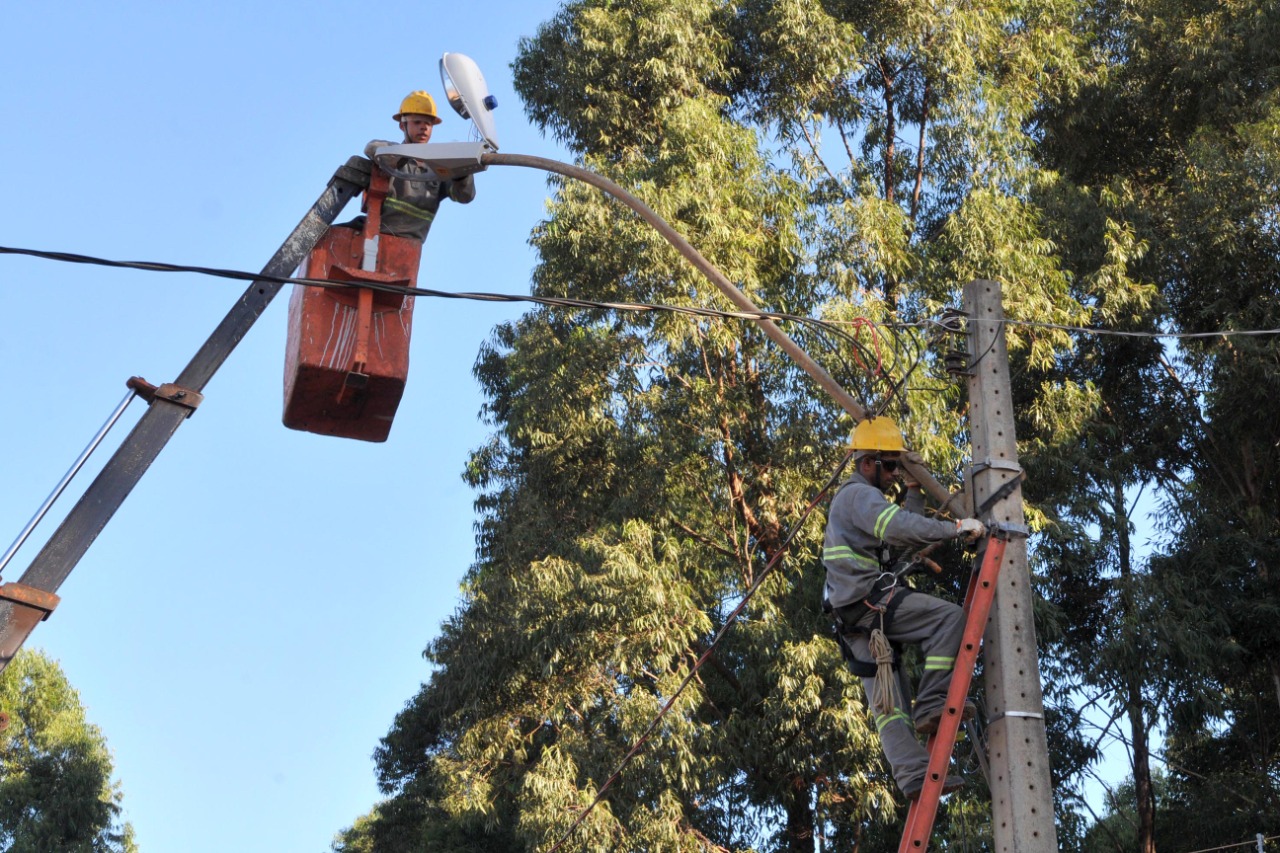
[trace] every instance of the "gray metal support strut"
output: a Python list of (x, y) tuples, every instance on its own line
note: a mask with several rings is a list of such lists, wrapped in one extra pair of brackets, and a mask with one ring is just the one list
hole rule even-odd
[[(19, 583), (23, 588), (52, 593), (59, 588), (184, 420), (191, 414), (192, 408), (157, 395), (148, 409), (22, 575)], [(371, 166), (364, 158), (354, 157), (336, 171), (323, 193), (261, 271), (264, 276), (287, 277), (309, 253), (350, 199), (368, 185)], [(279, 282), (257, 279), (250, 284), (173, 384), (199, 393), (284, 286)], [(4, 669), (36, 625), (49, 611), (24, 604), (14, 598), (0, 598), (0, 672)]]

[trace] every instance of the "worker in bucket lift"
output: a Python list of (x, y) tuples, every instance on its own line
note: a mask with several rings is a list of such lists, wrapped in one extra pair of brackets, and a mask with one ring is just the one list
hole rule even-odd
[[(381, 213), (381, 233), (422, 241), (425, 240), (440, 204), (445, 197), (462, 204), (470, 203), (475, 197), (474, 176), (468, 175), (458, 180), (439, 180), (428, 178), (417, 180), (393, 176), (390, 180), (390, 188)], [(425, 91), (414, 91), (404, 98), (397, 113), (392, 117), (399, 125), (404, 135), (403, 143), (428, 143), (434, 127), (443, 121), (437, 114), (434, 98)], [(396, 171), (412, 174), (429, 174), (426, 166), (415, 158), (404, 157), (395, 164)], [(377, 148), (394, 144), (390, 141), (372, 140), (365, 146), (364, 155), (372, 159)], [(343, 225), (363, 227), (363, 218), (359, 218)]]
[[(900, 480), (906, 446), (897, 425), (885, 416), (859, 422), (851, 437), (856, 470), (832, 498), (822, 553), (826, 576), (823, 607), (835, 620), (837, 638), (850, 669), (861, 678), (895, 783), (910, 800), (919, 798), (930, 757), (916, 735), (929, 735), (938, 729), (964, 627), (964, 615), (961, 606), (913, 590), (895, 570), (895, 552), (962, 537), (973, 542), (987, 532), (976, 519), (944, 520), (923, 516), (923, 501), (918, 482)], [(900, 644), (920, 644), (924, 657), (924, 671), (913, 708), (910, 682), (897, 660)], [(948, 775), (942, 793), (952, 792), (963, 785), (963, 777)], [(905, 485), (903, 506), (887, 499), (887, 493), (900, 490)], [(971, 720), (975, 707), (966, 701), (962, 718)]]

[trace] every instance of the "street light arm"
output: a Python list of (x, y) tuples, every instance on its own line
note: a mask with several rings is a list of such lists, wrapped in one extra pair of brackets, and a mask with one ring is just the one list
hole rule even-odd
[[(489, 152), (481, 156), (481, 165), (505, 165), (535, 168), (583, 181), (617, 198), (637, 213), (651, 225), (732, 302), (744, 311), (758, 314), (761, 310), (736, 286), (690, 244), (685, 238), (641, 200), (612, 181), (589, 170), (554, 160), (535, 156)], [(762, 317), (756, 320), (768, 337), (776, 343), (832, 397), (836, 403), (857, 421), (865, 420), (868, 412), (843, 387), (770, 319)], [(908, 464), (907, 469), (935, 500), (944, 503), (952, 497), (948, 489), (940, 484), (923, 466)]]
[[(678, 232), (642, 201), (612, 181), (586, 169), (554, 160), (529, 155), (486, 153), (480, 158), (483, 165), (511, 165), (541, 169), (585, 182), (602, 190), (620, 200), (648, 222), (734, 304), (744, 311), (760, 314), (761, 309), (704, 257)], [(756, 321), (765, 333), (801, 366), (842, 408), (859, 421), (866, 417), (866, 410), (818, 364), (770, 319), (761, 318)]]

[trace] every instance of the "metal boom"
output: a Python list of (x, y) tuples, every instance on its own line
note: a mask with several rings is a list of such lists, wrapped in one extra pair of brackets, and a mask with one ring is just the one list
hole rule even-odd
[[(57, 591), (183, 421), (191, 415), (202, 399), (201, 391), (283, 287), (281, 282), (262, 279), (252, 282), (174, 382), (155, 388), (134, 378), (128, 384), (148, 400), (150, 406), (16, 583), (0, 584), (0, 671), (4, 670), (36, 625), (50, 614), (58, 602)], [(261, 271), (262, 276), (288, 277), (314, 246), (347, 203), (369, 183), (371, 164), (361, 157), (352, 157), (336, 171), (323, 193)]]

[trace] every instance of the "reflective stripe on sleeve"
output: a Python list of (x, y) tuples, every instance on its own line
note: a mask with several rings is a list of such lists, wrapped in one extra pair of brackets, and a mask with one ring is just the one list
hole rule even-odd
[(885, 538), (885, 530), (892, 519), (899, 511), (902, 508), (896, 504), (890, 504), (878, 517), (874, 526), (873, 535), (882, 540)]
[(858, 553), (848, 546), (842, 545), (825, 548), (823, 549), (823, 561), (832, 561), (842, 559), (848, 559), (853, 561), (861, 567), (874, 570), (879, 570), (879, 561)]

